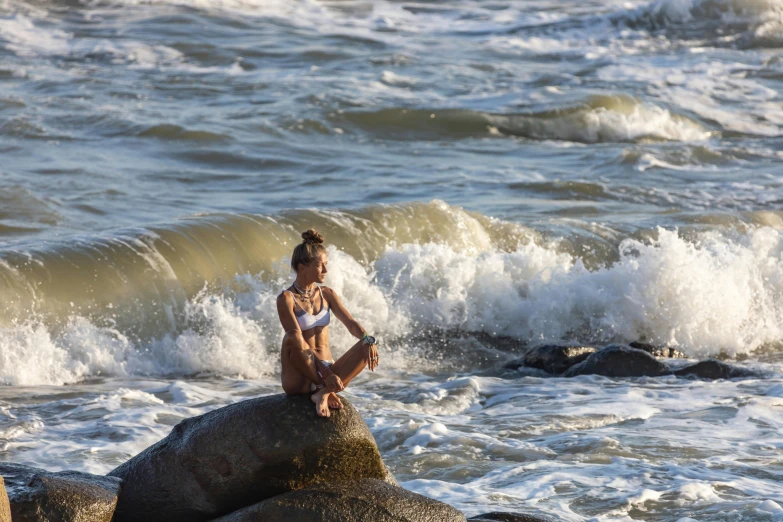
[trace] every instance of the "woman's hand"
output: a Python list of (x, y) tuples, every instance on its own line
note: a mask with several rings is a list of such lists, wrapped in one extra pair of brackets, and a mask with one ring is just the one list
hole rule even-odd
[(339, 376), (333, 373), (324, 378), (324, 383), (328, 391), (333, 393), (337, 393), (344, 390), (345, 386)]
[(367, 359), (368, 368), (372, 371), (378, 366), (379, 357), (377, 343), (372, 345), (367, 345), (368, 348)]

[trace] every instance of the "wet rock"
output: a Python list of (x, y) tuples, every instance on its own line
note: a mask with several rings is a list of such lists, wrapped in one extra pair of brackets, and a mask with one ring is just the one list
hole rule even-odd
[(285, 521), (310, 522), (465, 522), (465, 516), (454, 508), (445, 504), (375, 479), (360, 479), (355, 481), (323, 484), (283, 494), (245, 508), (215, 520), (214, 522), (268, 522)]
[(678, 376), (691, 376), (704, 379), (725, 379), (738, 378), (759, 377), (757, 373), (744, 368), (729, 365), (713, 359), (702, 361), (681, 369), (673, 373)]
[(655, 346), (651, 344), (634, 341), (629, 344), (630, 347), (643, 350), (655, 357), (662, 358), (686, 358), (685, 354), (673, 348), (665, 346)]
[(477, 522), (552, 522), (548, 519), (519, 513), (495, 512), (491, 512), (473, 517), (467, 520)]
[(2, 477), (0, 477), (0, 522), (11, 522), (11, 516), (9, 500), (5, 486), (4, 481)]
[(585, 361), (573, 366), (566, 371), (564, 376), (571, 377), (581, 375), (594, 374), (609, 377), (625, 377), (658, 376), (671, 373), (668, 367), (657, 360), (651, 355), (645, 351), (623, 345), (609, 345), (590, 355)]
[(99, 476), (73, 471), (67, 471), (52, 473), (41, 469), (9, 463), (0, 463), (0, 475), (4, 476), (9, 499), (11, 515), (14, 522), (67, 522), (74, 521), (97, 522), (111, 522), (121, 489), (121, 482), (120, 478)]
[(387, 483), (395, 486), (399, 486), (399, 484), (389, 468), (384, 464), (385, 475), (384, 476), (383, 481)]
[(598, 349), (589, 346), (575, 345), (542, 345), (532, 349), (525, 354), (524, 358), (506, 365), (507, 368), (518, 369), (521, 365), (540, 369), (552, 374), (558, 375), (562, 373), (572, 366), (583, 361)]
[(386, 479), (387, 473), (372, 435), (356, 409), (343, 398), (345, 410), (332, 412), (331, 418), (318, 418), (309, 396), (286, 396), (281, 394), (244, 401), (183, 421), (165, 438), (109, 473), (124, 479), (125, 483), (113, 522), (143, 521), (148, 522), (196, 522), (210, 520), (277, 495), (323, 482), (367, 478)]

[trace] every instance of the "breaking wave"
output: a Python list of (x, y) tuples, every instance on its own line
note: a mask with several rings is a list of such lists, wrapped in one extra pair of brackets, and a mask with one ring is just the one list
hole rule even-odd
[[(707, 230), (687, 235), (675, 230), (655, 229), (647, 240), (627, 238), (615, 245), (615, 256), (592, 268), (560, 242), (525, 228), (437, 202), (375, 207), (357, 211), (298, 211), (282, 216), (206, 216), (105, 238), (86, 238), (46, 249), (4, 252), (0, 268), (6, 323), (0, 330), (0, 381), (11, 384), (61, 384), (99, 375), (144, 375), (209, 373), (255, 377), (275, 374), (281, 333), (273, 300), (292, 278), (286, 260), (300, 230), (317, 222), (331, 244), (328, 285), (336, 289), (356, 318), (379, 336), (395, 356), (386, 358), (392, 366), (423, 366), (421, 342), (410, 340), (425, 331), (456, 331), (515, 337), (521, 344), (548, 340), (617, 341), (641, 339), (678, 346), (692, 355), (744, 354), (783, 338), (783, 231), (769, 226)], [(351, 337), (338, 324), (331, 334), (338, 350), (351, 344)]]
[(704, 141), (715, 134), (698, 122), (660, 107), (644, 103), (626, 95), (596, 95), (577, 105), (529, 114), (494, 114), (465, 110), (387, 109), (379, 111), (345, 113), (341, 118), (367, 132), (389, 139), (429, 139), (460, 138), (499, 135), (513, 136), (535, 140), (559, 140), (586, 143), (609, 142), (633, 142), (645, 140), (676, 141)]

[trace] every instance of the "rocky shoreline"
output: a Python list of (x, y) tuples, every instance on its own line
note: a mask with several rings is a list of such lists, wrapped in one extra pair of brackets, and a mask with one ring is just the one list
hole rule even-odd
[[(465, 522), (465, 516), (453, 507), (401, 488), (384, 464), (373, 437), (357, 410), (343, 397), (344, 409), (327, 418), (317, 418), (309, 396), (286, 396), (281, 394), (242, 401), (178, 423), (168, 436), (104, 476), (71, 471), (54, 473), (18, 464), (0, 463), (0, 473), (5, 479), (5, 487), (0, 489), (0, 522), (210, 522), (263, 522), (290, 521), (313, 522)], [(479, 521), (538, 522), (546, 520), (517, 513), (489, 513), (470, 519)]]

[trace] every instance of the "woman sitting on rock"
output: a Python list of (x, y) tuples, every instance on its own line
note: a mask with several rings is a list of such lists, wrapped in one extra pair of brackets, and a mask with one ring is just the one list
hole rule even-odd
[[(327, 254), (323, 244), (323, 237), (313, 229), (301, 233), (304, 241), (294, 248), (291, 265), (296, 274), (295, 282), (277, 297), (277, 307), (280, 320), (285, 332), (281, 353), (283, 390), (288, 394), (300, 394), (313, 392), (312, 397), (318, 416), (330, 417), (329, 408), (342, 409), (342, 404), (336, 393), (342, 391), (367, 365), (371, 371), (377, 367), (379, 358), (376, 342), (346, 310), (337, 294), (331, 288), (315, 285), (324, 283), (327, 272)], [(360, 340), (335, 362), (330, 351), (328, 327), (332, 312), (347, 327), (351, 334)]]

